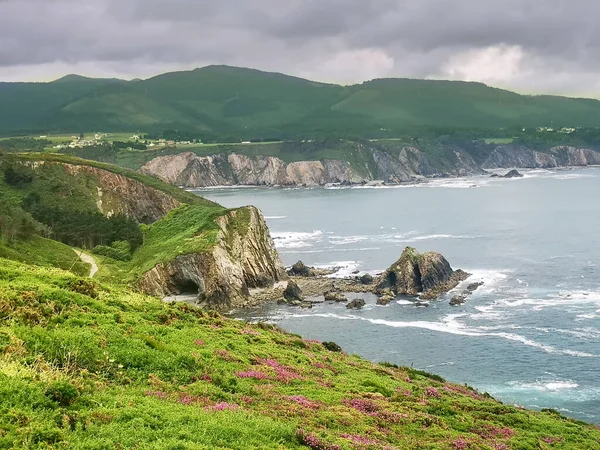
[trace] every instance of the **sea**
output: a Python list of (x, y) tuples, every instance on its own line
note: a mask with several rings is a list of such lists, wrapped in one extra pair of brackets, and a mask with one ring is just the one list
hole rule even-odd
[(438, 374), (453, 382), (465, 383), (504, 402), (536, 409), (553, 408), (568, 416), (600, 425), (600, 167), (577, 170), (526, 170), (522, 179), (502, 179), (485, 176), (437, 180), (422, 184), (384, 187), (264, 188), (243, 187), (202, 189), (193, 192), (232, 208), (251, 204), (260, 208), (267, 220), (276, 246), (286, 266), (302, 259), (307, 265), (339, 268), (333, 277), (382, 272), (399, 258), (405, 246), (442, 253), (455, 269), (461, 268), (473, 274), (465, 284), (480, 281), (486, 283), (461, 306), (450, 306), (449, 300), (455, 291), (426, 307), (416, 307), (413, 298), (399, 298), (389, 306), (377, 306), (373, 294), (361, 295), (368, 303), (362, 311), (347, 310), (343, 304), (322, 303), (309, 310), (271, 304), (235, 314), (239, 319), (268, 321), (306, 338), (339, 343), (347, 353), (358, 354), (375, 362), (389, 362)]

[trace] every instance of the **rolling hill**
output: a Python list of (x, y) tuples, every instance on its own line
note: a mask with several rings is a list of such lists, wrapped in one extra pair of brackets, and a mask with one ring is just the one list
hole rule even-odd
[(23, 132), (71, 132), (96, 130), (111, 131), (182, 129), (215, 136), (254, 137), (284, 137), (306, 135), (348, 134), (361, 137), (393, 136), (416, 128), (439, 127), (462, 128), (495, 128), (547, 126), (594, 127), (600, 123), (600, 101), (552, 96), (527, 96), (487, 86), (481, 83), (406, 79), (379, 79), (352, 86), (342, 86), (314, 82), (282, 74), (225, 66), (209, 66), (196, 70), (163, 74), (146, 80), (127, 81), (110, 79), (94, 79), (71, 75), (50, 83), (0, 83), (0, 133)]

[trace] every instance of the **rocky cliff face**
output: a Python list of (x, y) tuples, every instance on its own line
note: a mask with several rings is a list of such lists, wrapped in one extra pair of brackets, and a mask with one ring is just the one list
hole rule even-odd
[(390, 288), (395, 295), (419, 296), (423, 299), (435, 299), (446, 293), (468, 278), (469, 274), (460, 270), (454, 271), (448, 262), (441, 254), (433, 252), (421, 254), (411, 247), (406, 247), (399, 260), (390, 267), (377, 281), (377, 289), (382, 292)]
[(289, 163), (272, 156), (249, 156), (235, 154), (198, 157), (191, 153), (159, 157), (142, 166), (141, 171), (160, 178), (169, 183), (186, 187), (198, 187), (240, 185), (273, 186), (317, 186), (334, 183), (347, 184), (359, 184), (379, 180), (389, 183), (413, 182), (425, 178), (466, 176), (486, 173), (484, 169), (509, 168), (548, 168), (595, 165), (600, 164), (600, 153), (592, 150), (569, 147), (556, 147), (545, 153), (514, 145), (483, 145), (485, 157), (476, 161), (468, 151), (456, 145), (452, 145), (439, 149), (439, 154), (435, 158), (415, 147), (407, 146), (391, 151), (382, 147), (357, 144), (353, 151), (361, 157), (352, 164), (348, 161), (336, 160), (302, 161)]
[(171, 261), (158, 265), (144, 274), (139, 283), (140, 288), (149, 294), (162, 297), (188, 292), (192, 289), (198, 292), (198, 301), (200, 305), (212, 309), (223, 310), (246, 306), (250, 289), (272, 286), (275, 282), (282, 281), (288, 278), (270, 235), (264, 218), (258, 209), (250, 206), (231, 211), (216, 220), (220, 229), (216, 245), (210, 251), (181, 256)]
[(66, 171), (72, 175), (85, 175), (93, 178), (97, 182), (96, 203), (98, 208), (101, 213), (107, 216), (122, 214), (132, 218), (140, 223), (149, 224), (158, 220), (173, 209), (178, 207), (182, 204), (167, 194), (128, 177), (94, 167), (82, 165), (62, 164)]
[(592, 150), (572, 147), (554, 147), (548, 152), (541, 152), (523, 147), (508, 145), (496, 147), (482, 164), (483, 167), (488, 169), (505, 168), (547, 168), (570, 167), (582, 167), (600, 164), (600, 153)]
[(141, 172), (156, 176), (169, 183), (189, 187), (223, 186), (234, 185), (249, 185), (286, 186), (297, 185), (314, 186), (329, 183), (359, 183), (363, 178), (354, 173), (349, 163), (335, 160), (294, 162), (288, 164), (278, 158), (267, 156), (250, 157), (236, 154), (199, 157), (190, 152), (177, 155), (156, 158), (142, 167)]

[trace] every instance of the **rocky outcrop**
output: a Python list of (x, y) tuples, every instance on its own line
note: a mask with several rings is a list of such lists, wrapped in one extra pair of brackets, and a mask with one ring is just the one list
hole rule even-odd
[(348, 303), (346, 306), (347, 309), (360, 309), (364, 308), (365, 305), (366, 307), (366, 303), (364, 299), (355, 299)]
[(285, 290), (283, 294), (284, 299), (288, 302), (304, 301), (304, 298), (302, 294), (302, 291), (296, 282), (292, 281), (289, 281)]
[[(483, 174), (485, 169), (510, 168), (542, 168), (577, 167), (600, 164), (600, 153), (592, 150), (572, 147), (556, 147), (544, 152), (513, 144), (498, 145), (475, 141), (461, 144), (443, 141), (430, 145), (438, 146), (427, 151), (412, 146), (383, 141), (369, 142), (368, 141), (347, 143), (352, 146), (339, 152), (341, 159), (306, 160), (288, 163), (279, 158), (271, 156), (250, 156), (224, 153), (211, 156), (197, 156), (191, 152), (159, 157), (141, 167), (142, 172), (156, 176), (169, 183), (186, 187), (197, 187), (239, 185), (270, 186), (320, 186), (328, 184), (350, 185), (379, 183), (394, 184), (419, 181), (425, 178), (453, 177)], [(281, 151), (302, 152), (296, 147), (285, 148)], [(321, 144), (329, 148), (338, 144), (329, 142)]]
[(416, 296), (420, 294), (420, 299), (435, 299), (455, 288), (461, 282), (468, 278), (468, 274), (460, 270), (454, 271), (448, 262), (441, 254), (433, 252), (421, 254), (411, 247), (407, 247), (399, 260), (390, 267), (378, 280), (377, 289), (383, 293), (388, 288), (396, 295)]
[(516, 170), (512, 170), (507, 173), (507, 174), (502, 177), (505, 178), (509, 178), (507, 179), (514, 178), (522, 178), (525, 176)]
[(220, 228), (216, 243), (212, 249), (201, 253), (195, 253), (181, 256), (157, 266), (143, 275), (139, 283), (140, 288), (150, 294), (163, 297), (180, 293), (184, 287), (189, 290), (190, 286), (197, 290), (199, 304), (212, 309), (225, 310), (232, 308), (245, 306), (249, 295), (249, 290), (253, 288), (265, 288), (265, 280), (274, 283), (288, 278), (275, 248), (264, 219), (259, 210), (253, 207), (246, 207), (231, 211), (215, 220)]
[(37, 161), (31, 165), (38, 166), (61, 166), (69, 175), (81, 179), (73, 184), (90, 185), (94, 186), (92, 194), (95, 198), (97, 208), (104, 216), (124, 215), (133, 219), (140, 223), (149, 224), (154, 222), (165, 216), (169, 211), (183, 204), (168, 194), (129, 177), (88, 165), (80, 165), (48, 161)]
[(250, 157), (236, 154), (207, 156), (199, 157), (190, 152), (177, 155), (167, 156), (157, 158), (144, 165), (140, 170), (145, 173), (156, 176), (172, 184), (188, 187), (225, 186), (231, 185), (280, 186), (315, 186), (330, 183), (359, 183), (364, 179), (355, 173), (348, 162), (336, 160), (306, 161), (287, 163), (276, 157), (266, 156)]
[(543, 168), (574, 167), (582, 167), (600, 164), (600, 152), (589, 149), (585, 149), (565, 146), (552, 148), (547, 152), (536, 151), (525, 147), (513, 145), (500, 145), (493, 149), (482, 163), (482, 167), (488, 169), (511, 168)]

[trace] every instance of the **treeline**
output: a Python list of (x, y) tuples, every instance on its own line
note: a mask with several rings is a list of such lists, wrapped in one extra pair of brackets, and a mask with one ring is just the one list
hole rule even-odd
[(45, 139), (37, 139), (29, 137), (23, 137), (21, 138), (12, 138), (4, 139), (0, 140), (0, 150), (6, 152), (43, 152), (46, 148), (52, 146), (52, 141)]
[[(61, 206), (53, 204), (54, 188), (40, 180), (36, 182), (37, 173), (30, 167), (18, 161), (11, 155), (0, 155), (0, 168), (5, 188), (0, 190), (0, 233), (5, 241), (13, 241), (39, 235), (51, 238), (72, 246), (92, 248), (98, 245), (110, 245), (118, 241), (126, 241), (133, 250), (143, 243), (143, 235), (137, 222), (123, 215), (106, 217), (96, 210), (81, 210), (79, 205)], [(7, 185), (15, 191), (11, 192), (6, 188)], [(45, 192), (45, 188), (50, 188), (51, 193)], [(54, 179), (54, 183), (60, 183), (59, 179)], [(19, 192), (22, 200), (18, 201)]]
[(22, 205), (24, 210), (30, 213), (33, 218), (49, 228), (51, 237), (68, 245), (77, 247), (90, 248), (100, 245), (109, 245), (117, 241), (127, 241), (135, 249), (143, 243), (143, 236), (138, 224), (133, 220), (123, 215), (117, 215), (110, 217), (106, 217), (99, 212), (93, 211), (79, 211), (44, 205), (41, 201), (39, 194), (30, 192), (25, 198)]

